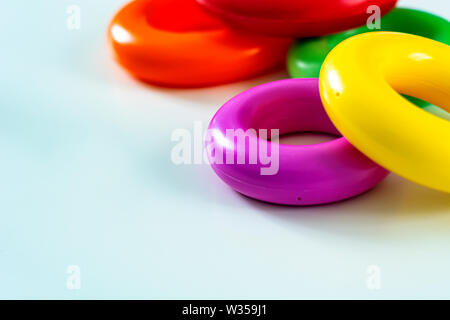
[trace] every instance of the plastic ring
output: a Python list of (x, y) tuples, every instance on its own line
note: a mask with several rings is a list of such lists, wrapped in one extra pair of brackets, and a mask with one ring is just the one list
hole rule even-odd
[(244, 0), (196, 0), (208, 10), (229, 24), (241, 29), (246, 29), (255, 32), (271, 35), (279, 36), (302, 37), (320, 36), (345, 30), (363, 25), (368, 20), (368, 8), (372, 6), (378, 6), (383, 14), (389, 12), (395, 5), (398, 0), (361, 0), (357, 1), (339, 0), (294, 0)]
[(370, 158), (384, 167), (412, 181), (441, 191), (450, 192), (450, 121), (426, 112), (418, 108), (402, 97), (399, 93), (410, 95), (439, 106), (445, 110), (450, 112), (450, 47), (439, 42), (418, 36), (401, 33), (385, 32), (376, 32), (359, 35), (346, 40), (334, 48), (324, 62), (320, 76), (320, 90), (323, 103), (329, 116), (338, 129), (353, 145)]
[[(313, 78), (319, 76), (322, 64), (329, 52), (337, 45), (341, 42), (355, 35), (372, 31), (366, 25), (359, 28), (336, 34), (310, 39), (300, 39), (293, 44), (288, 54), (287, 65), (291, 77), (298, 78)], [(374, 31), (388, 31), (401, 32), (419, 35), (425, 37), (448, 44), (450, 44), (450, 22), (443, 18), (423, 11), (401, 8), (396, 8), (383, 17), (380, 22), (381, 30)]]
[(201, 87), (237, 81), (252, 77), (271, 70), (283, 64), (286, 53), (291, 43), (290, 39), (250, 35), (232, 30), (216, 18), (209, 15), (193, 0), (137, 0), (129, 3), (118, 12), (112, 20), (108, 29), (108, 37), (118, 62), (136, 78), (154, 84), (173, 87)]
[[(252, 198), (272, 203), (292, 205), (314, 205), (338, 201), (358, 195), (372, 188), (386, 176), (388, 172), (370, 160), (351, 145), (346, 139), (341, 137), (328, 142), (312, 145), (286, 145), (268, 141), (264, 136), (274, 136), (273, 128), (279, 128), (279, 134), (294, 132), (321, 132), (340, 135), (326, 114), (321, 103), (318, 87), (318, 79), (286, 79), (258, 86), (242, 93), (232, 99), (219, 109), (210, 123), (206, 143), (208, 158), (214, 171), (225, 182), (237, 191)], [(265, 133), (261, 130), (271, 130)]]
[[(336, 34), (323, 37), (301, 40), (300, 39), (294, 43), (289, 51), (287, 61), (287, 68), (291, 77), (298, 78), (310, 78), (319, 76), (322, 64), (329, 52), (342, 41), (355, 35), (373, 31), (366, 26)], [(403, 8), (396, 8), (381, 19), (380, 23), (381, 31), (391, 31), (408, 33), (422, 36), (448, 44), (450, 44), (450, 22), (443, 18), (423, 11)], [(432, 107), (429, 103), (412, 97), (408, 97), (409, 100), (420, 107), (427, 108)]]

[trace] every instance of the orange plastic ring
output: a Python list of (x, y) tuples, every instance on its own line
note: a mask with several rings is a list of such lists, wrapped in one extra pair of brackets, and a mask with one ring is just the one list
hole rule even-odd
[(118, 12), (111, 22), (108, 31), (108, 37), (119, 63), (136, 78), (158, 85), (180, 87), (201, 87), (237, 81), (261, 74), (282, 65), (291, 41), (285, 38), (278, 38), (248, 34), (232, 30), (217, 19), (209, 15), (193, 0), (138, 0), (129, 3)]

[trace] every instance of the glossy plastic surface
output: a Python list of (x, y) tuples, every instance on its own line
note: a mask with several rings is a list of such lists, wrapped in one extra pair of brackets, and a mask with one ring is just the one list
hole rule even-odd
[(355, 35), (368, 32), (377, 31), (386, 31), (401, 32), (419, 35), (425, 37), (448, 44), (450, 44), (450, 22), (443, 18), (423, 11), (403, 8), (396, 8), (380, 19), (381, 30), (372, 30), (365, 26), (340, 33), (326, 36), (309, 39), (298, 39), (292, 46), (289, 52), (287, 62), (288, 71), (292, 77), (299, 78), (314, 78), (319, 76), (322, 64), (329, 52), (337, 45), (341, 42)]
[[(272, 143), (255, 134), (249, 134), (247, 142), (227, 136), (227, 129), (242, 129), (245, 133), (249, 129), (254, 129), (258, 133), (260, 129), (279, 129), (280, 134), (295, 132), (321, 132), (340, 135), (326, 115), (321, 102), (318, 87), (318, 79), (286, 79), (255, 87), (238, 95), (221, 107), (212, 120), (209, 127), (211, 134), (206, 143), (209, 158), (213, 169), (220, 178), (238, 192), (256, 199), (279, 204), (296, 205), (312, 205), (334, 202), (355, 196), (372, 188), (388, 174), (386, 170), (377, 165), (357, 150), (344, 138), (340, 137), (335, 140), (315, 145), (288, 145), (280, 144), (277, 152), (273, 148)], [(278, 166), (275, 159), (270, 162), (262, 159), (260, 153), (255, 162), (251, 164), (252, 153), (256, 150), (273, 150), (272, 156), (278, 153)], [(235, 162), (226, 164), (226, 152), (216, 150), (228, 150)], [(261, 168), (279, 168), (263, 175)], [(248, 160), (241, 164), (236, 163), (239, 158)]]
[(383, 15), (389, 12), (395, 5), (398, 0), (360, 0), (356, 1), (342, 0), (258, 0), (196, 0), (208, 10), (235, 27), (269, 35), (299, 37), (305, 37), (320, 36), (357, 27), (365, 24), (370, 14), (367, 13), (369, 7), (375, 5), (379, 7)]
[[(322, 64), (329, 52), (337, 45), (341, 42), (355, 35), (378, 30), (370, 30), (366, 25), (359, 28), (340, 33), (322, 37), (307, 39), (299, 39), (292, 45), (289, 51), (287, 61), (287, 68), (291, 77), (300, 78), (313, 78), (319, 76)], [(381, 31), (388, 31), (401, 32), (419, 35), (425, 37), (448, 44), (450, 44), (450, 22), (443, 18), (423, 11), (403, 8), (396, 8), (381, 19)], [(408, 97), (409, 100), (420, 107), (430, 107), (429, 103), (412, 97)]]
[(431, 114), (417, 107), (402, 97), (399, 93), (410, 95), (439, 106), (445, 110), (450, 112), (450, 47), (439, 42), (415, 35), (389, 32), (374, 32), (355, 36), (344, 41), (333, 49), (324, 62), (320, 75), (320, 90), (323, 103), (330, 118), (342, 134), (359, 150), (384, 167), (412, 181), (441, 191), (450, 192), (450, 121)]
[(181, 87), (200, 87), (236, 81), (258, 75), (282, 65), (291, 40), (284, 38), (276, 38), (251, 35), (231, 30), (216, 18), (209, 15), (193, 0), (138, 0), (129, 3), (118, 12), (112, 20), (108, 29), (108, 37), (118, 62), (130, 73), (138, 79), (158, 85)]

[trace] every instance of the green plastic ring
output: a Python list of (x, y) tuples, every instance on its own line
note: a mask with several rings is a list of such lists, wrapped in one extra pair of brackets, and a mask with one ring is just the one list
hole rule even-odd
[[(390, 31), (408, 33), (417, 35), (432, 39), (450, 45), (450, 22), (443, 18), (423, 11), (404, 8), (396, 8), (381, 18), (381, 29), (376, 29), (372, 30), (365, 26), (339, 33), (321, 37), (297, 40), (290, 48), (287, 58), (287, 68), (291, 77), (296, 78), (315, 78), (319, 77), (321, 66), (329, 52), (337, 45), (346, 39), (359, 34), (374, 31)], [(429, 103), (410, 97), (407, 98), (420, 107), (430, 107)]]

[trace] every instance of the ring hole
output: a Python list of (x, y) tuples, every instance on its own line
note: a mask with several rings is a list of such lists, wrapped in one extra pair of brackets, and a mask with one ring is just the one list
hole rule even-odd
[(443, 109), (437, 106), (431, 104), (423, 100), (410, 96), (405, 95), (403, 96), (415, 105), (420, 108), (427, 112), (439, 117), (450, 121), (450, 113)]
[(300, 197), (297, 197), (297, 200), (300, 201), (302, 200), (302, 197), (298, 196)]
[[(279, 142), (280, 144), (291, 145), (313, 145), (328, 142), (340, 138), (337, 136), (332, 134), (319, 132), (297, 132), (285, 134), (278, 136)], [(271, 142), (274, 138), (278, 137), (272, 137)]]
[(431, 105), (424, 108), (422, 109), (434, 115), (439, 117), (450, 121), (450, 113), (441, 108), (438, 107), (433, 105)]

